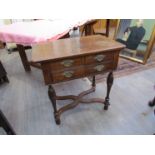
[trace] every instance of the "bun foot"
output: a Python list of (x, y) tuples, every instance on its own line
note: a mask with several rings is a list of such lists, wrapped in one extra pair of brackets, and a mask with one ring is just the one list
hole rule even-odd
[(110, 106), (106, 105), (104, 106), (104, 110), (108, 110), (108, 107)]
[(54, 115), (56, 124), (59, 125), (60, 125), (61, 121), (60, 122), (60, 117), (57, 113), (55, 114)]
[(55, 119), (56, 124), (58, 125), (62, 124), (61, 123), (60, 119)]

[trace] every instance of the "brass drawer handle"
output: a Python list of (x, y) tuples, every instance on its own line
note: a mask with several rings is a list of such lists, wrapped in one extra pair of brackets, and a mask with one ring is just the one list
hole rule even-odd
[(96, 55), (94, 59), (99, 62), (101, 62), (105, 57), (105, 55), (97, 55), (97, 57)]
[(72, 77), (74, 72), (72, 71), (66, 71), (62, 74), (67, 78), (68, 78)]
[(99, 71), (103, 71), (104, 67), (104, 65), (99, 65), (93, 68), (96, 69), (94, 70), (101, 72)]
[(75, 62), (72, 60), (65, 60), (60, 63), (66, 67), (69, 67)]

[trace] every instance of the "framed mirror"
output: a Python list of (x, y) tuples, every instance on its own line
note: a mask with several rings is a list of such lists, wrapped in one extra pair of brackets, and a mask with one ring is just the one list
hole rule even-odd
[(141, 63), (145, 64), (151, 53), (155, 39), (155, 19), (119, 19), (117, 23), (117, 27), (115, 33), (114, 39), (126, 45), (126, 48), (121, 51), (120, 54), (121, 57), (125, 58)]

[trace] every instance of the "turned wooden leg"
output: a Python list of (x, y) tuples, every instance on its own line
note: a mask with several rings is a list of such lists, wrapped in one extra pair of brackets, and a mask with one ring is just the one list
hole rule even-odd
[(105, 99), (104, 106), (104, 110), (108, 110), (108, 106), (110, 105), (109, 100), (110, 91), (113, 84), (113, 78), (114, 80), (113, 76), (113, 72), (111, 72), (108, 74), (107, 81), (107, 93)]
[(147, 104), (151, 107), (155, 106), (155, 96), (154, 99)]
[(22, 45), (17, 44), (18, 51), (23, 65), (26, 72), (27, 71), (31, 71), (30, 65), (28, 61), (27, 55), (26, 55), (24, 46)]
[(54, 111), (54, 115), (56, 124), (58, 124), (59, 126), (60, 122), (60, 118), (59, 114), (57, 110), (56, 101), (56, 94), (54, 88), (53, 89), (52, 85), (50, 85), (48, 90), (48, 94), (53, 106)]

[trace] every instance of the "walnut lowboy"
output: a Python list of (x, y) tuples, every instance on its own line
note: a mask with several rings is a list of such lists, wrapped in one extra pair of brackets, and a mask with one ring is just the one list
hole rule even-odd
[[(74, 38), (64, 39), (49, 43), (40, 44), (33, 46), (32, 51), (32, 61), (36, 63), (40, 63), (43, 73), (45, 84), (49, 85), (48, 94), (53, 106), (56, 124), (60, 124), (60, 115), (65, 111), (71, 109), (75, 107), (80, 103), (99, 103), (104, 104), (104, 109), (107, 110), (110, 104), (109, 101), (109, 96), (110, 92), (113, 82), (113, 71), (117, 68), (119, 53), (125, 46), (115, 41), (105, 37), (98, 35), (93, 35), (95, 36), (90, 36), (78, 38)], [(92, 76), (92, 87), (88, 90), (83, 92), (76, 96), (72, 95), (64, 96), (57, 96), (55, 91), (51, 84), (72, 80), (84, 77), (89, 77), (87, 76)], [(95, 85), (96, 87), (95, 79), (95, 75), (105, 73), (109, 72), (107, 79), (107, 93), (105, 99), (94, 98), (92, 99), (84, 99), (83, 97), (88, 94), (95, 91)], [(59, 109), (57, 107), (56, 100), (66, 100), (69, 99), (73, 100), (71, 103)]]

